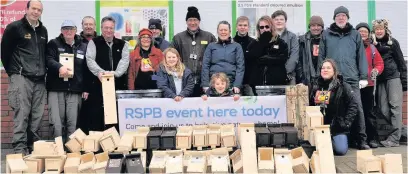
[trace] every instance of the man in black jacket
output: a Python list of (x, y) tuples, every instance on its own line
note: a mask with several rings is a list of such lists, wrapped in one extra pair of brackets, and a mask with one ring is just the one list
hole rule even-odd
[(85, 16), (82, 20), (82, 30), (83, 30), (80, 34), (81, 38), (82, 36), (82, 41), (87, 44), (87, 43), (95, 37), (97, 36), (97, 34), (95, 30), (96, 26), (95, 18), (94, 18), (91, 16)]
[(316, 74), (318, 68), (318, 64), (319, 44), (324, 25), (323, 19), (319, 16), (312, 16), (309, 21), (309, 31), (305, 34), (299, 37), (299, 62), (297, 65), (296, 73), (297, 77), (296, 76), (297, 83), (302, 83), (306, 85), (311, 84), (311, 80), (319, 74)]
[(44, 77), (46, 72), (45, 59), (45, 52), (48, 39), (47, 30), (39, 19), (42, 13), (43, 7), (41, 2), (37, 1), (30, 1), (27, 3), (26, 14), (23, 18), (8, 25), (5, 29), (1, 44), (1, 60), (6, 72), (9, 77), (10, 84), (8, 89), (9, 105), (15, 113), (13, 117), (14, 126), (13, 129), (13, 138), (12, 143), (15, 153), (29, 154), (27, 146), (31, 147), (33, 142), (40, 139), (38, 132), (44, 111), (46, 92)]
[[(76, 129), (77, 119), (82, 101), (81, 96), (83, 91), (84, 73), (87, 69), (85, 59), (86, 48), (87, 44), (83, 43), (79, 35), (76, 35), (77, 28), (73, 21), (67, 20), (62, 23), (61, 30), (61, 34), (57, 37), (49, 42), (47, 46), (47, 78), (46, 82), (48, 93), (49, 121), (53, 129), (54, 137), (62, 136), (65, 137), (71, 135)], [(60, 63), (60, 54), (72, 54), (74, 57), (73, 62), (74, 68), (72, 69)], [(73, 71), (73, 75), (71, 78), (67, 78), (68, 73)], [(66, 136), (62, 134), (64, 126), (66, 129)]]
[(203, 92), (200, 86), (201, 78), (200, 80), (201, 74), (202, 64), (204, 52), (209, 43), (217, 41), (215, 37), (212, 33), (200, 29), (200, 24), (201, 18), (197, 8), (193, 6), (190, 6), (185, 18), (188, 29), (175, 35), (172, 42), (171, 47), (175, 48), (179, 53), (182, 59), (182, 61), (193, 73), (195, 84), (193, 95), (193, 97), (199, 97)]
[(242, 91), (244, 96), (253, 96), (254, 94), (252, 88), (249, 84), (249, 80), (250, 72), (251, 72), (250, 67), (254, 65), (252, 63), (256, 60), (251, 60), (249, 59), (248, 50), (247, 48), (250, 43), (256, 39), (251, 38), (248, 33), (249, 27), (249, 21), (248, 17), (244, 16), (241, 16), (237, 18), (237, 25), (236, 23), (237, 30), (236, 34), (233, 40), (241, 45), (244, 53), (245, 63), (245, 71), (243, 83), (243, 91)]

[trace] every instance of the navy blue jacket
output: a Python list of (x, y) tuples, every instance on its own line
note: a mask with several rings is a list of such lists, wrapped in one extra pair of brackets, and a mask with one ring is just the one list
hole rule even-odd
[(244, 63), (245, 61), (243, 51), (241, 45), (230, 40), (229, 41), (223, 42), (210, 43), (204, 52), (204, 56), (202, 64), (202, 68), (201, 79), (202, 80), (201, 87), (208, 87), (210, 84), (210, 79), (212, 75), (219, 72), (223, 72), (229, 77), (232, 87), (241, 87), (243, 81), (245, 69)]
[(192, 95), (194, 87), (194, 80), (193, 75), (191, 70), (186, 67), (185, 68), (182, 79), (182, 89), (179, 95), (176, 94), (176, 89), (175, 84), (173, 79), (173, 75), (172, 75), (168, 73), (163, 65), (160, 65), (159, 70), (157, 74), (158, 78), (157, 83), (158, 88), (162, 90), (163, 92), (163, 96), (166, 98), (174, 98), (177, 96), (185, 97), (189, 97)]

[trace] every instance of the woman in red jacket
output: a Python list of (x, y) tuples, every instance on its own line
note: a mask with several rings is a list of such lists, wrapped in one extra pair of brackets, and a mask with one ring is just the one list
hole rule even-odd
[(361, 89), (361, 98), (365, 117), (366, 127), (366, 131), (368, 143), (371, 148), (376, 148), (379, 146), (378, 139), (376, 116), (371, 113), (373, 106), (375, 97), (374, 90), (374, 81), (378, 75), (382, 73), (384, 66), (383, 60), (380, 54), (373, 44), (372, 46), (369, 36), (370, 31), (368, 23), (361, 23), (356, 26), (356, 28), (360, 33), (362, 37), (366, 52), (366, 56), (368, 64), (368, 86)]
[(160, 49), (153, 46), (153, 42), (152, 37), (153, 35), (151, 31), (147, 29), (142, 29), (139, 33), (138, 39), (138, 43), (136, 47), (130, 54), (130, 60), (128, 80), (128, 89), (131, 90), (153, 89), (157, 89), (156, 80), (156, 73), (159, 67), (160, 62), (163, 60), (164, 56)]

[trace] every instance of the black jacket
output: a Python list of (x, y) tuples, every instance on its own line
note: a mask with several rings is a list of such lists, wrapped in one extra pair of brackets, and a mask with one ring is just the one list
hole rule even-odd
[(242, 37), (238, 35), (238, 31), (233, 39), (233, 40), (241, 45), (244, 54), (245, 62), (245, 70), (243, 84), (247, 84), (249, 83), (251, 68), (253, 65), (254, 60), (251, 60), (249, 55), (248, 46), (251, 42), (252, 42), (256, 40), (254, 39), (247, 34), (246, 36)]
[[(171, 45), (171, 47), (175, 48), (179, 53), (185, 66), (189, 68), (193, 73), (195, 79), (195, 83), (201, 83), (201, 71), (204, 52), (209, 44), (218, 41), (212, 33), (199, 29), (197, 33), (193, 34), (187, 30), (179, 33), (174, 36)], [(191, 54), (197, 55), (196, 59), (192, 59)], [(195, 41), (195, 45), (192, 45), (193, 41)]]
[[(320, 105), (322, 112), (324, 115), (324, 124), (330, 125), (331, 133), (333, 135), (344, 133), (348, 133), (351, 125), (358, 113), (358, 108), (357, 99), (351, 87), (348, 83), (344, 82), (343, 77), (339, 75), (337, 81), (324, 81), (321, 77), (315, 78), (310, 86), (310, 105)], [(331, 93), (328, 105), (321, 105), (315, 103), (315, 98), (317, 90), (321, 91), (325, 91), (329, 90)]]
[(34, 79), (44, 79), (46, 72), (46, 67), (45, 63), (46, 55), (45, 55), (48, 36), (47, 29), (43, 25), (41, 21), (38, 21), (38, 25), (35, 29), (30, 25), (25, 16), (23, 18), (8, 25), (4, 31), (1, 43), (1, 60), (6, 71), (9, 76), (13, 74), (20, 74), (29, 78)]
[(250, 84), (255, 86), (266, 85), (285, 85), (288, 83), (287, 78), (287, 74), (285, 66), (286, 62), (288, 59), (288, 48), (287, 44), (283, 40), (278, 37), (275, 41), (267, 43), (263, 43), (258, 40), (252, 42), (248, 47), (249, 52), (248, 54), (251, 60), (256, 61), (252, 67), (252, 71), (250, 77)]
[[(80, 32), (80, 36), (83, 43), (88, 44), (90, 40), (88, 40), (86, 36), (85, 36), (83, 32), (84, 31)], [(93, 38), (97, 37), (97, 33), (95, 32), (94, 31), (93, 37), (91, 38)]]
[(168, 73), (163, 65), (160, 65), (159, 70), (157, 74), (158, 78), (157, 83), (158, 88), (162, 90), (163, 92), (163, 96), (167, 98), (174, 98), (177, 96), (185, 97), (189, 97), (192, 95), (194, 87), (194, 79), (191, 70), (186, 67), (183, 74), (182, 81), (182, 89), (179, 95), (176, 94), (176, 89), (175, 84), (173, 79), (173, 75), (172, 75)]
[(227, 89), (227, 90), (222, 93), (218, 93), (215, 88), (211, 87), (210, 88), (209, 87), (205, 93), (205, 95), (209, 96), (210, 97), (230, 97), (234, 95), (234, 93), (232, 89), (232, 88)]
[(392, 43), (392, 45), (388, 45), (387, 43), (389, 39), (388, 34), (381, 39), (376, 39), (378, 43), (376, 47), (384, 61), (384, 69), (382, 73), (378, 78), (379, 81), (389, 80), (390, 79), (401, 78), (402, 85), (405, 92), (407, 89), (407, 67), (403, 57), (403, 54), (400, 47), (399, 43), (396, 39), (392, 38), (391, 37)]
[[(65, 40), (61, 33), (59, 36), (49, 42), (47, 46), (47, 76), (46, 83), (48, 91), (62, 91), (83, 92), (84, 72), (88, 69), (86, 65), (85, 57), (86, 49), (86, 44), (82, 42), (80, 36), (78, 35), (75, 36), (75, 42), (73, 46), (68, 45)], [(64, 79), (59, 77), (59, 69), (63, 66), (59, 62), (59, 56), (64, 53), (74, 54), (74, 74), (73, 78), (68, 78), (68, 81), (64, 81)]]
[[(319, 38), (315, 38), (313, 39), (310, 31), (305, 34), (299, 37), (299, 61), (296, 68), (296, 77), (297, 83), (302, 83), (306, 85), (310, 84), (312, 79), (316, 77), (316, 70), (318, 65), (314, 63), (312, 53), (313, 48), (312, 41), (317, 43), (317, 45), (319, 44), (317, 41), (321, 40)], [(319, 61), (317, 56), (315, 56), (315, 57), (315, 62)]]

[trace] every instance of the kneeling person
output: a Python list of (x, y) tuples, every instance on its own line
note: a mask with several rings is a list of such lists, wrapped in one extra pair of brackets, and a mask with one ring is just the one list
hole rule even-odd
[(228, 77), (225, 73), (216, 73), (211, 76), (210, 87), (211, 88), (207, 89), (205, 94), (203, 96), (202, 94), (202, 99), (206, 101), (208, 98), (209, 97), (228, 97), (233, 96), (234, 101), (235, 101), (239, 100), (240, 96), (238, 93), (234, 93), (232, 89), (229, 84), (230, 84), (230, 81)]
[(164, 97), (168, 98), (172, 98), (177, 102), (181, 101), (184, 97), (188, 97), (192, 96), (195, 84), (193, 75), (190, 69), (187, 68), (181, 61), (180, 55), (176, 49), (172, 48), (169, 48), (164, 51), (165, 60), (161, 63), (158, 73), (159, 78), (157, 81), (157, 85), (163, 92)]

